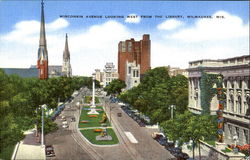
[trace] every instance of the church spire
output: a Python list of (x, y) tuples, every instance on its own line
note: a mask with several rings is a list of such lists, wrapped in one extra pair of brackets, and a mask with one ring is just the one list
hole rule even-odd
[(48, 77), (48, 55), (46, 41), (45, 25), (44, 10), (44, 4), (43, 0), (41, 2), (41, 15), (40, 34), (39, 45), (38, 54), (37, 67), (39, 70), (39, 78), (42, 79), (47, 79)]
[(63, 59), (62, 72), (63, 76), (70, 77), (72, 76), (72, 70), (70, 62), (70, 54), (68, 44), (68, 36), (66, 32), (66, 34), (65, 47), (63, 53)]
[(63, 59), (66, 60), (70, 60), (70, 54), (68, 46), (68, 36), (66, 32), (65, 48), (63, 54)]

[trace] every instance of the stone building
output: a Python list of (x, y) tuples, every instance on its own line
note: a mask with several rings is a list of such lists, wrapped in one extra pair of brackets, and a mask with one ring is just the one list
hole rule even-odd
[(178, 67), (171, 67), (169, 64), (168, 67), (167, 67), (169, 71), (169, 75), (172, 77), (173, 76), (182, 75), (186, 77), (188, 77), (188, 71), (186, 69), (182, 69)]
[(151, 68), (150, 60), (151, 54), (151, 44), (150, 37), (148, 34), (144, 34), (142, 40), (139, 41), (135, 41), (133, 38), (129, 40), (124, 41), (120, 41), (118, 45), (118, 67), (119, 79), (123, 80), (124, 82), (126, 79), (126, 62), (133, 63), (135, 60), (136, 65), (139, 64), (140, 66), (140, 76), (144, 74), (145, 72)]
[(127, 60), (126, 65), (126, 78), (125, 82), (126, 84), (126, 89), (130, 89), (136, 86), (140, 83), (140, 65), (135, 63), (135, 61), (133, 62), (128, 62)]
[[(201, 83), (200, 78), (201, 80), (201, 67), (205, 72), (210, 73), (222, 74), (224, 78), (223, 79), (223, 86), (226, 90), (226, 104), (224, 107), (223, 115), (224, 119), (224, 139), (225, 143), (230, 144), (234, 144), (233, 136), (237, 135), (239, 139), (238, 140), (237, 144), (243, 145), (244, 144), (250, 144), (250, 55), (235, 57), (226, 59), (212, 60), (201, 60), (189, 62), (189, 66), (188, 70), (189, 74), (189, 110), (196, 114), (200, 114), (202, 109), (201, 106), (201, 92), (200, 87)], [(215, 95), (212, 99), (210, 108), (211, 114), (215, 115), (218, 107), (218, 101)]]
[(99, 81), (101, 86), (106, 87), (109, 83), (115, 79), (118, 79), (118, 76), (117, 69), (115, 69), (115, 65), (111, 62), (108, 62), (104, 67), (106, 68), (104, 68), (102, 73), (100, 70), (101, 69), (96, 69), (95, 72), (95, 76), (96, 80), (98, 80)]

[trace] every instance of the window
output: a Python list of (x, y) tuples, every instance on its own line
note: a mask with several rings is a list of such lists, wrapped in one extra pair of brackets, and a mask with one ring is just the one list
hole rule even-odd
[(239, 95), (238, 100), (238, 110), (241, 115), (242, 112), (241, 99), (241, 98)]
[(241, 90), (242, 86), (242, 80), (239, 80), (239, 87)]
[(224, 88), (227, 88), (227, 80), (224, 80)]
[(234, 88), (234, 81), (232, 79), (231, 84), (231, 88)]
[(130, 75), (131, 73), (131, 67), (128, 67), (129, 73)]
[(247, 105), (246, 110), (247, 108), (246, 112), (246, 116), (250, 116), (250, 97), (248, 96), (247, 95), (246, 101)]
[(239, 136), (239, 127), (235, 127), (236, 134), (239, 140), (240, 137)]
[(244, 135), (245, 143), (248, 143), (249, 139), (248, 135), (248, 131), (246, 130), (242, 131), (244, 132)]
[(135, 70), (133, 70), (133, 77), (135, 77)]
[(247, 82), (247, 88), (250, 89), (250, 78)]
[(126, 52), (126, 43), (124, 42), (122, 42), (122, 50), (121, 48), (122, 52)]
[(139, 77), (139, 71), (137, 69), (136, 76), (137, 77)]
[(234, 112), (234, 99), (233, 95), (230, 95), (230, 100), (231, 108), (231, 112)]
[(128, 52), (132, 52), (132, 42), (128, 42)]
[(232, 135), (232, 127), (229, 123), (228, 125), (228, 129), (229, 133), (228, 138), (231, 139)]

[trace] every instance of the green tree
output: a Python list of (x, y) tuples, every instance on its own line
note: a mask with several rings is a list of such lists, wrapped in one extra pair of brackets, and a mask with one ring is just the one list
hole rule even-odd
[(119, 79), (116, 79), (114, 80), (107, 85), (104, 89), (105, 92), (106, 90), (107, 94), (107, 95), (116, 94), (120, 94), (121, 90), (126, 87), (126, 86), (125, 82)]
[(196, 146), (199, 142), (199, 140), (205, 138), (203, 137), (207, 137), (216, 136), (216, 123), (214, 120), (214, 118), (208, 115), (193, 115), (191, 112), (187, 111), (183, 114), (177, 115), (174, 120), (170, 120), (166, 121), (161, 124), (166, 134), (171, 139), (179, 142), (179, 145), (181, 145), (185, 142), (189, 142), (191, 140), (193, 144), (192, 146), (193, 152), (193, 159), (195, 154), (194, 150)]

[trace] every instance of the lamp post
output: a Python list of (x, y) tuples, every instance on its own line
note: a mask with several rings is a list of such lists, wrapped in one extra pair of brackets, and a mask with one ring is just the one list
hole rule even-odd
[(44, 147), (44, 108), (47, 106), (45, 104), (41, 106), (42, 112), (42, 118), (41, 116), (42, 120), (42, 125), (41, 138), (41, 146)]
[(168, 108), (171, 109), (171, 119), (173, 119), (173, 109), (175, 109), (175, 105), (172, 105)]

